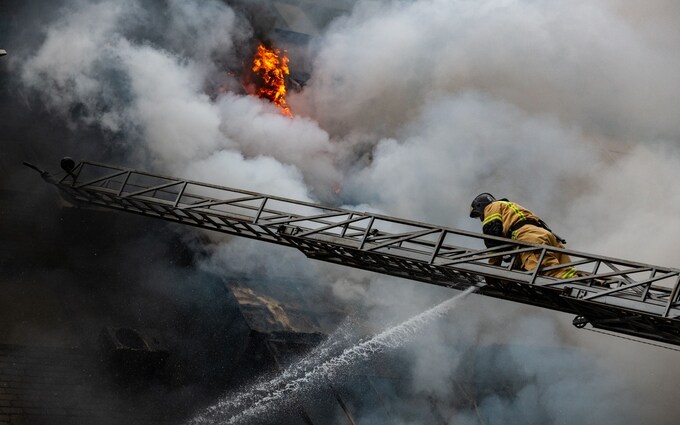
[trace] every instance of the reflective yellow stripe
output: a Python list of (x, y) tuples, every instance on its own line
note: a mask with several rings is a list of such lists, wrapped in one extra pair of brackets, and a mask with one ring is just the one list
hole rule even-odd
[(563, 274), (561, 278), (563, 279), (567, 279), (572, 277), (576, 274), (577, 270), (576, 269), (572, 267), (572, 268)]
[(513, 210), (520, 220), (522, 220), (526, 219), (526, 217), (522, 211), (513, 203), (508, 201), (499, 201), (506, 205)]
[[(507, 201), (497, 201), (505, 205), (511, 209), (514, 212), (518, 219), (515, 223), (519, 222), (526, 219), (526, 217), (524, 213), (517, 206), (517, 205), (511, 202)], [(520, 229), (513, 231), (510, 236), (513, 240), (517, 238), (517, 233)]]
[(483, 223), (484, 225), (494, 220), (501, 220), (502, 222), (502, 217), (500, 213), (494, 213), (484, 219)]

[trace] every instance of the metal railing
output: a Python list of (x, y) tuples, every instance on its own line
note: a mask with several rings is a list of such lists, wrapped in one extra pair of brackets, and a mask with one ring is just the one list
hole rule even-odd
[[(53, 181), (65, 198), (76, 205), (96, 205), (158, 218), (182, 224), (293, 247), (311, 258), (457, 289), (477, 286), (481, 294), (576, 314), (575, 325), (580, 328), (588, 323), (595, 327), (659, 341), (680, 345), (680, 270), (541, 245), (534, 245), (451, 228), (375, 214), (331, 207), (243, 190), (154, 174), (95, 162), (82, 161), (58, 181)], [(540, 266), (532, 271), (517, 270), (517, 254), (529, 251), (539, 252), (540, 262), (548, 252), (561, 252), (570, 256), (572, 263), (549, 267)], [(556, 279), (544, 275), (547, 271), (571, 265), (582, 272), (569, 279)], [(483, 241), (490, 239), (502, 243), (492, 249), (483, 248)], [(488, 264), (494, 258), (501, 266)]]

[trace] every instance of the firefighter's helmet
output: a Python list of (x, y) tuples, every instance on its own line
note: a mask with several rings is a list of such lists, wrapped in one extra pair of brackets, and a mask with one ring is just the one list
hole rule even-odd
[(471, 204), (470, 213), (470, 218), (476, 218), (483, 217), (485, 207), (496, 200), (490, 193), (481, 193), (475, 197)]

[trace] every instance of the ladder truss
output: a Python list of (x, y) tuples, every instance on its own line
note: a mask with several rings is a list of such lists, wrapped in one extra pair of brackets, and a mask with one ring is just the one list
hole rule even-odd
[[(461, 290), (476, 285), (480, 294), (575, 314), (574, 325), (580, 328), (588, 324), (597, 328), (680, 346), (680, 307), (679, 296), (680, 270), (522, 242), (381, 215), (323, 206), (259, 193), (170, 177), (83, 160), (58, 181), (49, 178), (59, 189), (65, 199), (77, 206), (100, 206), (144, 215), (182, 224), (296, 248), (310, 258)], [(532, 271), (517, 270), (516, 255), (527, 251), (538, 251), (541, 259), (549, 252), (564, 252), (572, 258), (570, 265), (584, 272), (582, 276), (565, 279), (556, 279), (541, 275), (550, 267), (540, 267)], [(485, 238), (504, 242), (492, 250), (484, 248)], [(489, 264), (490, 259), (499, 257), (505, 260), (500, 267)]]

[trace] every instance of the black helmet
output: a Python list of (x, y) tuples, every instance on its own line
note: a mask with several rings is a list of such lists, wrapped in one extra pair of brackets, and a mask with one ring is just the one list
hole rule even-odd
[(470, 217), (475, 218), (482, 217), (485, 207), (496, 200), (490, 193), (482, 193), (477, 195), (472, 202), (470, 210)]

